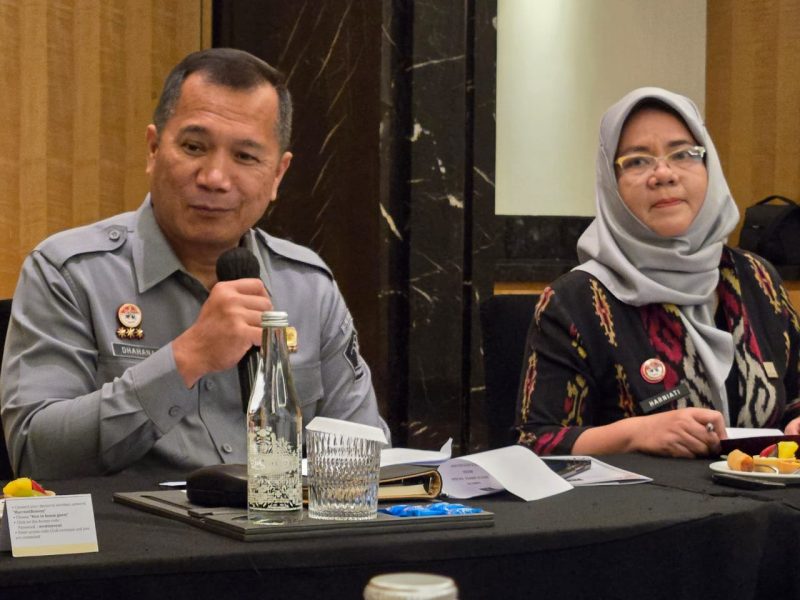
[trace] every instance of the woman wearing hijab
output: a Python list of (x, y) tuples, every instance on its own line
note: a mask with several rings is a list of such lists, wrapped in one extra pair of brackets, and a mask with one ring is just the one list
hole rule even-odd
[(628, 94), (608, 110), (602, 119), (597, 163), (596, 218), (578, 241), (580, 265), (545, 289), (536, 310), (528, 337), (520, 402), (520, 442), (540, 454), (596, 454), (640, 451), (660, 455), (691, 457), (719, 452), (719, 440), (727, 437), (726, 427), (782, 427), (789, 434), (800, 434), (800, 324), (774, 269), (758, 256), (724, 245), (739, 215), (723, 174), (717, 153), (696, 106), (690, 99), (658, 88), (641, 88)]

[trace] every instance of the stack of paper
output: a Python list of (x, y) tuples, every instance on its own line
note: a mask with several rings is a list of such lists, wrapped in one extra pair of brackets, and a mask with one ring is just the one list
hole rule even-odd
[(470, 498), (494, 493), (506, 490), (527, 501), (539, 499), (567, 491), (574, 486), (615, 485), (650, 482), (650, 478), (617, 468), (591, 457), (558, 457), (563, 458), (584, 458), (592, 462), (589, 469), (566, 478), (559, 477), (540, 457), (522, 446), (512, 446), (451, 459), (452, 443), (451, 439), (438, 451), (430, 451), (401, 448), (382, 449), (381, 466), (401, 464), (416, 464), (437, 465), (442, 478), (444, 495), (454, 498)]
[(625, 484), (645, 483), (653, 480), (651, 478), (618, 468), (603, 462), (593, 457), (584, 457), (573, 456), (564, 458), (585, 458), (591, 460), (591, 466), (589, 469), (568, 477), (565, 479), (574, 486), (620, 485)]

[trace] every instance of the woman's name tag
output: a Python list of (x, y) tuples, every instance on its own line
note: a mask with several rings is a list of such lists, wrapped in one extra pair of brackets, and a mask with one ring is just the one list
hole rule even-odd
[(644, 400), (639, 403), (640, 407), (645, 414), (653, 412), (661, 408), (665, 405), (683, 398), (689, 395), (689, 389), (685, 382), (681, 382), (678, 386), (670, 390), (659, 393)]

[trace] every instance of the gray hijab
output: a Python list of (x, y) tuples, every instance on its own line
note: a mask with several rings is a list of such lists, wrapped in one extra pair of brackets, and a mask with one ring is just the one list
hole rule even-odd
[[(739, 214), (724, 177), (716, 150), (695, 104), (686, 97), (658, 88), (650, 88), (633, 90), (609, 109), (602, 119), (596, 169), (596, 217), (578, 241), (577, 251), (581, 264), (576, 268), (592, 274), (619, 300), (636, 307), (654, 303), (669, 303), (677, 305), (690, 338), (706, 371), (712, 403), (729, 421), (725, 383), (733, 361), (733, 341), (730, 333), (717, 329), (714, 321), (715, 293), (719, 276), (718, 269), (724, 242), (738, 222)], [(705, 162), (708, 174), (708, 185), (704, 203), (687, 231), (682, 236), (666, 237), (658, 235), (636, 218), (620, 198), (613, 162), (623, 126), (632, 109), (646, 99), (655, 99), (677, 110), (698, 143), (706, 148)]]

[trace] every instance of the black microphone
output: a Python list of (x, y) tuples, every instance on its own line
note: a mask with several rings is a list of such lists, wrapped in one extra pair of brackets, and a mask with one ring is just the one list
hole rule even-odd
[[(218, 281), (229, 281), (246, 278), (259, 278), (260, 272), (259, 262), (251, 251), (242, 247), (236, 247), (226, 251), (219, 256), (216, 265), (216, 272)], [(246, 413), (252, 386), (258, 367), (258, 354), (260, 349), (256, 346), (252, 346), (238, 362), (238, 372), (243, 409)]]

